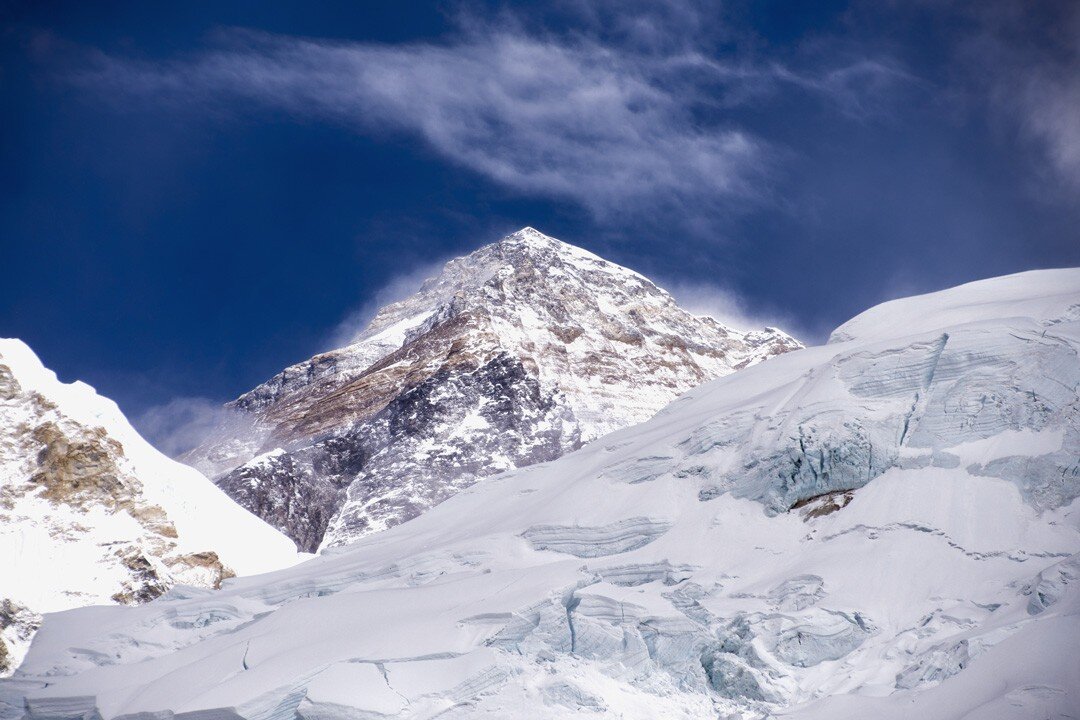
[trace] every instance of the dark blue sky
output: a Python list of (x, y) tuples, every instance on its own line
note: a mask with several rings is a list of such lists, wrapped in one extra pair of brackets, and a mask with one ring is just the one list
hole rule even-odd
[(738, 318), (777, 323), (813, 341), (853, 314), (884, 299), (1019, 270), (1080, 264), (1080, 18), (1075, 3), (679, 2), (645, 4), (565, 1), (539, 8), (520, 4), (344, 2), (84, 3), (1, 3), (0, 105), (0, 335), (22, 337), (66, 380), (83, 378), (135, 416), (177, 397), (229, 398), (326, 346), (339, 326), (416, 270), (528, 224), (653, 276), (696, 307), (720, 307)]

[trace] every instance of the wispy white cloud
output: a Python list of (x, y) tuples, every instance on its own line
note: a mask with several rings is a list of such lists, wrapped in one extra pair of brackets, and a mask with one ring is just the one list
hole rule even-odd
[[(231, 31), (219, 33), (216, 46), (188, 57), (161, 63), (98, 55), (74, 76), (80, 84), (125, 103), (142, 100), (232, 112), (239, 108), (283, 111), (299, 119), (334, 122), (363, 133), (397, 132), (420, 139), (430, 151), (520, 194), (573, 200), (602, 219), (646, 216), (662, 208), (700, 216), (726, 203), (759, 201), (768, 194), (768, 179), (777, 155), (770, 144), (723, 111), (781, 91), (811, 92), (847, 111), (865, 109), (860, 97), (874, 94), (903, 75), (889, 63), (866, 59), (814, 73), (799, 72), (774, 64), (756, 65), (745, 59), (718, 60), (692, 47), (640, 50), (641, 41), (621, 45), (584, 35), (560, 38), (530, 34), (511, 26), (472, 28), (447, 42), (394, 45), (328, 41)], [(635, 30), (655, 47), (664, 30), (646, 22)]]
[(592, 43), (560, 44), (506, 34), (472, 37), (451, 45), (382, 46), (239, 34), (227, 35), (224, 46), (185, 61), (157, 64), (102, 58), (96, 67), (80, 74), (81, 79), (129, 98), (133, 95), (185, 103), (225, 103), (245, 100), (307, 118), (334, 121), (365, 132), (398, 130), (420, 138), (436, 153), (520, 193), (572, 198), (600, 216), (631, 209), (643, 202), (689, 203), (712, 197), (746, 195), (766, 160), (767, 147), (752, 135), (733, 127), (700, 128), (690, 119), (684, 98), (677, 97), (661, 84), (657, 68), (627, 61)]
[(843, 114), (853, 119), (866, 119), (888, 114), (888, 107), (892, 99), (891, 90), (898, 84), (922, 84), (919, 80), (894, 61), (878, 58), (859, 58), (848, 63), (817, 73), (799, 74), (782, 67), (774, 67), (776, 74), (787, 82), (818, 94), (827, 99)]

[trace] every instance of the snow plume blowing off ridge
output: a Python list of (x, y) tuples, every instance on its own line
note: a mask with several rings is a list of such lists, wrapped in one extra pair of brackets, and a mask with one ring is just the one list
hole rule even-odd
[(818, 333), (814, 333), (800, 327), (790, 314), (769, 309), (756, 309), (750, 306), (742, 295), (730, 287), (703, 282), (690, 282), (674, 279), (657, 278), (657, 284), (672, 295), (681, 307), (694, 314), (710, 317), (729, 327), (744, 329), (749, 328), (780, 328), (804, 342), (816, 341)]
[[(245, 415), (221, 400), (195, 396), (176, 397), (165, 403), (151, 407), (132, 419), (132, 423), (155, 447), (170, 457), (179, 457), (207, 441), (216, 433), (237, 434), (249, 426), (250, 422)], [(393, 277), (378, 289), (358, 308), (348, 313), (344, 318), (329, 334), (319, 351), (331, 350), (351, 344), (360, 336), (381, 307), (400, 301), (415, 293), (425, 280), (438, 274), (446, 259), (422, 264), (410, 271)]]
[(227, 407), (220, 401), (202, 397), (178, 397), (166, 403), (152, 407), (133, 419), (133, 424), (156, 448), (170, 457), (177, 457), (197, 446), (219, 428), (233, 426), (242, 419), (237, 412)]
[(324, 345), (323, 350), (333, 350), (353, 343), (362, 335), (382, 307), (404, 300), (419, 291), (425, 281), (438, 275), (444, 265), (452, 257), (448, 256), (433, 261), (421, 263), (407, 272), (392, 277), (380, 287), (358, 308), (348, 313), (344, 319), (337, 325)]

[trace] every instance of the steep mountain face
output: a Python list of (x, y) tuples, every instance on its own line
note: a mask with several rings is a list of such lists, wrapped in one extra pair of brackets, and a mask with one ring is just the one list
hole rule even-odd
[(201, 718), (442, 718), (521, 717), (884, 719), (1075, 718), (1080, 701), (1080, 376), (1080, 269), (1019, 274), (879, 306), (839, 328), (828, 345), (793, 352), (693, 389), (647, 422), (615, 433), (555, 460), (484, 479), (412, 521), (277, 573), (233, 581), (217, 592), (173, 594), (147, 606), (89, 608), (47, 619), (16, 678), (0, 686), (0, 696), (28, 720), (198, 713)]
[(776, 329), (742, 333), (680, 309), (668, 294), (640, 275), (528, 228), (452, 262), (412, 297), (381, 309), (368, 327), (352, 344), (289, 368), (233, 402), (234, 418), (183, 460), (208, 473), (234, 500), (290, 535), (303, 550), (340, 545), (407, 520), (471, 485), (479, 477), (556, 458), (605, 433), (645, 420), (679, 394), (700, 383), (802, 346)]
[(0, 675), (15, 669), (43, 613), (99, 603), (135, 604), (154, 599), (176, 584), (215, 588), (232, 575), (280, 568), (295, 561), (295, 548), (287, 538), (237, 506), (196, 471), (161, 456), (133, 431), (114, 404), (100, 397), (88, 385), (59, 383), (23, 342), (1, 339), (0, 350), (0, 506)]

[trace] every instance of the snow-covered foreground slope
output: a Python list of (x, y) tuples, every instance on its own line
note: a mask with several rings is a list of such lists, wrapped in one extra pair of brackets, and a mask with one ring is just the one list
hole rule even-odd
[(802, 345), (777, 329), (742, 332), (682, 310), (668, 293), (637, 273), (528, 227), (448, 263), (413, 296), (383, 307), (354, 342), (291, 367), (229, 404), (232, 414), (204, 444), (181, 459), (208, 473), (235, 500), (291, 536), (302, 550), (341, 545), (412, 518), (485, 476), (557, 458), (604, 434), (643, 421), (689, 388)]
[[(1000, 278), (876, 308), (842, 327), (829, 345), (790, 353), (695, 389), (644, 424), (613, 433), (561, 459), (486, 479), (414, 520), (284, 571), (227, 581), (220, 592), (176, 589), (155, 602), (135, 608), (95, 607), (48, 616), (23, 666), (0, 694), (30, 718), (116, 717), (144, 711), (159, 719), (200, 710), (199, 719), (356, 718), (782, 717), (803, 720), (885, 718), (1065, 718), (1080, 714), (1080, 465), (1080, 271), (1062, 269)], [(888, 326), (867, 321), (885, 312)]]
[(294, 564), (297, 552), (291, 541), (237, 505), (198, 472), (160, 454), (136, 433), (113, 402), (101, 397), (85, 383), (61, 384), (22, 341), (0, 338), (0, 544), (0, 673), (6, 664), (16, 665), (41, 614), (84, 605), (114, 602), (133, 603), (153, 598), (177, 582), (212, 587), (231, 575), (260, 573)]

